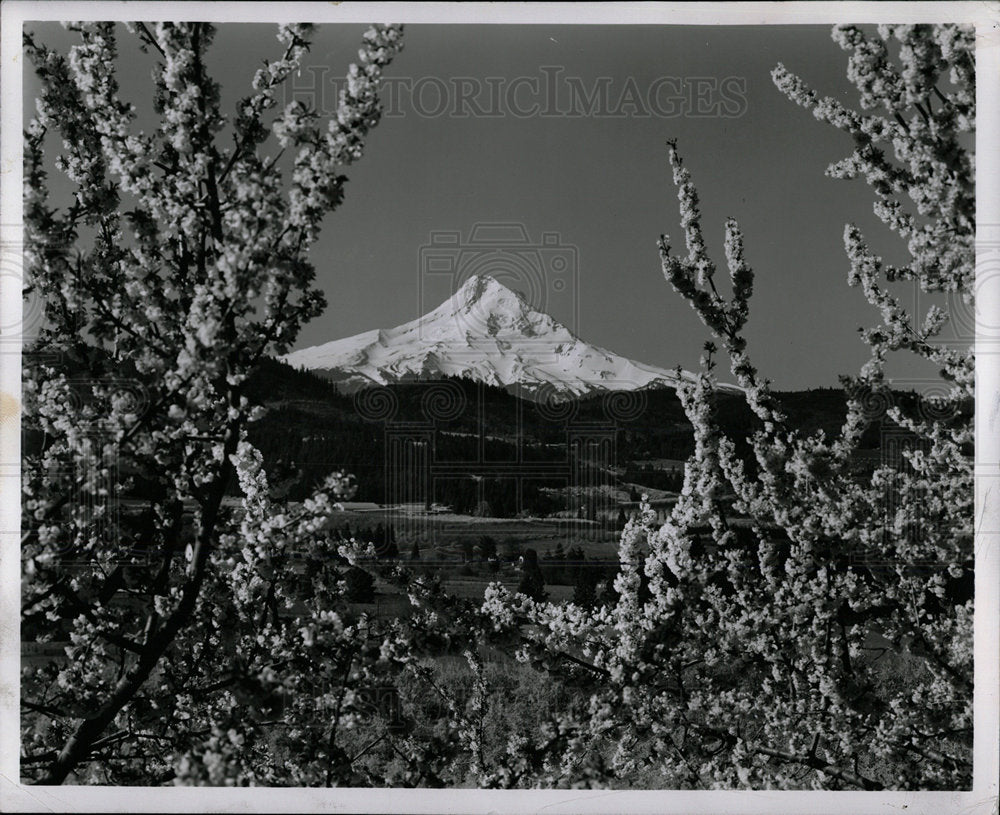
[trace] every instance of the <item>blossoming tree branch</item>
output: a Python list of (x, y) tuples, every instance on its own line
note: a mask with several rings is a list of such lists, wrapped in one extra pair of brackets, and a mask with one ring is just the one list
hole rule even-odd
[[(25, 135), (25, 199), (26, 277), (45, 301), (46, 325), (24, 362), (25, 425), (43, 438), (24, 458), (23, 634), (67, 642), (68, 661), (27, 669), (22, 687), (24, 776), (49, 785), (67, 780), (145, 783), (224, 772), (203, 757), (219, 739), (226, 740), (237, 697), (255, 699), (258, 717), (284, 680), (320, 641), (357, 641), (310, 588), (299, 593), (296, 617), (278, 618), (288, 607), (288, 545), (309, 552), (337, 498), (350, 492), (350, 481), (337, 473), (302, 507), (261, 507), (258, 458), (244, 436), (256, 413), (242, 389), (262, 355), (287, 352), (302, 325), (325, 307), (307, 256), (325, 216), (342, 201), (346, 179), (341, 171), (361, 157), (367, 136), (380, 120), (379, 77), (401, 47), (400, 26), (374, 26), (366, 32), (334, 115), (327, 121), (298, 101), (275, 113), (278, 89), (299, 67), (310, 45), (311, 25), (281, 25), (277, 35), (284, 53), (258, 70), (230, 118), (220, 110), (220, 89), (205, 68), (215, 29), (206, 23), (128, 25), (130, 35), (156, 59), (153, 94), (160, 125), (152, 132), (136, 132), (134, 107), (121, 99), (115, 73), (119, 31), (115, 23), (69, 24), (80, 40), (65, 57), (25, 36), (25, 50), (43, 84), (36, 113)], [(49, 200), (45, 144), (62, 141), (55, 167), (74, 185), (69, 205), (59, 210)], [(141, 477), (145, 505), (140, 513), (111, 512), (118, 498)], [(233, 477), (245, 488), (243, 513), (224, 507), (223, 494)], [(335, 738), (329, 738), (323, 780), (349, 772), (349, 762), (338, 765)], [(332, 682), (322, 692), (346, 696), (349, 682)], [(331, 657), (323, 669), (339, 675), (351, 672)], [(290, 156), (290, 178), (280, 171), (283, 154)]]
[[(509, 766), (563, 780), (586, 768), (600, 778), (626, 776), (641, 767), (655, 767), (670, 787), (958, 788), (970, 784), (972, 723), (973, 424), (974, 364), (972, 348), (939, 341), (949, 310), (934, 304), (922, 315), (910, 314), (888, 284), (905, 281), (964, 308), (973, 302), (975, 225), (973, 160), (965, 145), (975, 123), (974, 36), (970, 29), (953, 26), (880, 26), (875, 36), (849, 25), (835, 28), (833, 38), (849, 54), (848, 75), (860, 94), (861, 113), (818, 94), (780, 64), (772, 73), (775, 86), (791, 100), (851, 136), (855, 150), (827, 170), (831, 178), (863, 179), (875, 192), (874, 214), (905, 243), (908, 261), (893, 267), (872, 252), (857, 225), (844, 227), (849, 285), (860, 287), (882, 321), (861, 335), (872, 355), (858, 376), (842, 379), (850, 401), (839, 437), (803, 433), (790, 426), (778, 400), (751, 360), (745, 334), (754, 277), (737, 223), (725, 223), (725, 256), (730, 294), (724, 294), (703, 235), (697, 190), (674, 142), (667, 144), (686, 254), (677, 256), (667, 235), (658, 241), (664, 277), (694, 309), (712, 335), (698, 381), (679, 391), (697, 443), (676, 508), (663, 526), (649, 509), (622, 533), (618, 604), (591, 611), (570, 605), (541, 604), (494, 589), (486, 604), (499, 628), (531, 631), (523, 656), (556, 671), (568, 669), (556, 652), (570, 649), (584, 664), (567, 666), (594, 685), (589, 707), (573, 716), (557, 712), (537, 736), (514, 745)], [(715, 342), (720, 344), (758, 422), (746, 457), (719, 428), (713, 413)], [(884, 367), (892, 352), (914, 353), (939, 371), (945, 395), (912, 399), (894, 393)], [(878, 413), (909, 441), (900, 461), (886, 460), (869, 475), (859, 474), (853, 458), (865, 428)], [(506, 771), (499, 783), (519, 783), (518, 772)], [(611, 759), (595, 768), (594, 753)]]

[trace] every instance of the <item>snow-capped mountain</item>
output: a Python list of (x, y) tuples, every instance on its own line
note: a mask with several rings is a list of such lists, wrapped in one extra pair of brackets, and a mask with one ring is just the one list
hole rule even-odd
[[(548, 315), (533, 308), (523, 297), (488, 275), (471, 276), (449, 299), (422, 317), (391, 329), (378, 329), (289, 353), (282, 358), (287, 364), (315, 372), (339, 383), (349, 392), (376, 385), (449, 376), (460, 376), (515, 390), (525, 396), (574, 397), (597, 392), (675, 386), (678, 382), (678, 372), (639, 363), (585, 342)], [(682, 371), (683, 380), (693, 376)]]

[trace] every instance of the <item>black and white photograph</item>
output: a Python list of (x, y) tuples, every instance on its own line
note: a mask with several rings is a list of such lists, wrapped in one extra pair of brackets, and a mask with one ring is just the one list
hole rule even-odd
[(856, 793), (851, 811), (997, 812), (1000, 450), (1000, 116), (1000, 7), (995, 3), (778, 3), (616, 4), (13, 3), (3, 4), (2, 285), (0, 311), (3, 640), (0, 809), (445, 812), (831, 811), (829, 792)]

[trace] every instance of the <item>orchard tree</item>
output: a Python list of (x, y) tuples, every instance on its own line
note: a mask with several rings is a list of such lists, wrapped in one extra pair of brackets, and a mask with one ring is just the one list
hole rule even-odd
[[(858, 375), (844, 379), (848, 414), (839, 435), (807, 434), (790, 425), (776, 396), (751, 360), (744, 332), (754, 280), (737, 223), (724, 224), (728, 287), (719, 285), (702, 230), (696, 188), (672, 141), (669, 156), (687, 254), (678, 256), (666, 235), (658, 242), (664, 275), (712, 332), (699, 378), (678, 391), (695, 433), (695, 452), (685, 466), (683, 491), (666, 524), (658, 524), (648, 504), (621, 536), (617, 603), (596, 609), (541, 603), (491, 587), (485, 606), (499, 631), (528, 632), (521, 657), (564, 677), (570, 670), (591, 685), (589, 706), (575, 715), (558, 710), (533, 733), (512, 742), (505, 767), (482, 782), (496, 785), (604, 783), (649, 770), (667, 787), (814, 787), (831, 789), (962, 788), (971, 784), (972, 712), (973, 424), (973, 351), (941, 339), (950, 308), (971, 308), (974, 278), (974, 169), (967, 147), (975, 124), (974, 32), (958, 25), (886, 25), (874, 32), (838, 25), (832, 37), (849, 54), (847, 74), (860, 94), (860, 111), (818, 94), (780, 64), (771, 74), (779, 92), (852, 138), (853, 152), (827, 170), (833, 178), (865, 180), (875, 194), (874, 214), (905, 243), (906, 262), (891, 266), (870, 249), (858, 225), (844, 228), (849, 284), (860, 287), (882, 321), (861, 334), (872, 354)], [(757, 421), (746, 457), (718, 427), (713, 408), (718, 344)], [(941, 372), (936, 398), (895, 393), (884, 366), (896, 351), (916, 355)], [(869, 473), (859, 472), (855, 454), (866, 426), (877, 419), (902, 450)], [(933, 303), (924, 315), (910, 314), (893, 290), (893, 283), (920, 287)]]
[[(357, 688), (370, 686), (379, 643), (365, 621), (345, 615), (343, 568), (327, 526), (337, 498), (352, 493), (351, 478), (335, 473), (313, 497), (297, 505), (272, 503), (258, 453), (246, 440), (247, 427), (258, 415), (243, 390), (262, 357), (287, 352), (303, 324), (325, 308), (308, 255), (326, 215), (343, 200), (346, 167), (359, 159), (380, 116), (379, 77), (401, 47), (400, 26), (374, 26), (367, 31), (330, 120), (296, 100), (277, 110), (279, 91), (310, 49), (311, 25), (285, 25), (277, 30), (283, 54), (261, 66), (230, 118), (220, 110), (220, 89), (206, 68), (215, 28), (205, 23), (126, 25), (136, 45), (155, 61), (151, 94), (159, 124), (150, 132), (138, 131), (135, 108), (120, 97), (116, 74), (119, 26), (113, 23), (68, 24), (79, 40), (65, 56), (25, 35), (25, 50), (42, 82), (36, 113), (25, 134), (25, 278), (45, 302), (45, 325), (24, 358), (23, 638), (53, 644), (58, 658), (25, 664), (22, 682), (22, 776), (39, 783), (365, 783), (347, 720), (364, 714)], [(51, 200), (47, 177), (54, 168), (73, 190), (62, 208)], [(366, 548), (348, 541), (339, 554), (355, 560)], [(243, 495), (241, 507), (224, 500), (234, 483)]]

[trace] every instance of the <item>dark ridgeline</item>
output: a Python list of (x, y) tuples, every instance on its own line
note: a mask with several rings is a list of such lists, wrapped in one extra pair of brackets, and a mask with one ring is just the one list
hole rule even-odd
[[(646, 391), (643, 412), (627, 420), (609, 419), (604, 396), (579, 399), (570, 418), (509, 394), (505, 389), (456, 378), (442, 380), (462, 392), (461, 408), (443, 419), (429, 416), (425, 398), (433, 382), (390, 385), (378, 388), (392, 393), (395, 411), (390, 418), (373, 418), (360, 403), (359, 394), (345, 395), (323, 377), (268, 358), (248, 385), (249, 398), (268, 407), (268, 413), (250, 428), (250, 439), (263, 455), (272, 485), (293, 498), (305, 497), (326, 473), (339, 468), (354, 474), (358, 481), (357, 500), (381, 503), (386, 500), (385, 446), (387, 425), (433, 424), (434, 459), (449, 462), (564, 462), (568, 427), (609, 426), (615, 434), (616, 465), (622, 469), (619, 481), (656, 490), (677, 491), (682, 483), (682, 463), (693, 450), (693, 435), (675, 391), (666, 388)], [(508, 518), (519, 511), (515, 486), (512, 480), (470, 470), (469, 478), (446, 479), (436, 484), (433, 501), (473, 515), (482, 492), (489, 493), (491, 515)], [(831, 437), (839, 430), (846, 413), (846, 394), (840, 389), (826, 388), (780, 394), (794, 427), (807, 434), (822, 429)], [(716, 401), (722, 429), (739, 444), (759, 424), (738, 395), (719, 393)], [(560, 509), (542, 488), (559, 484), (540, 481), (523, 496), (520, 508), (541, 516)], [(882, 433), (881, 418), (874, 416), (862, 445), (877, 458)], [(659, 460), (675, 462), (670, 468), (649, 463)], [(488, 479), (485, 489), (472, 476)]]

